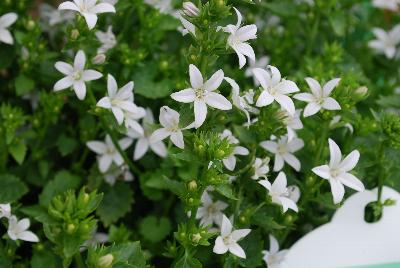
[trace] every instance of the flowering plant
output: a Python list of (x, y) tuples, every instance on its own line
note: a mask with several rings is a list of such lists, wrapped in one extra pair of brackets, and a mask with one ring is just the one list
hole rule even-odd
[(3, 235), (0, 241), (0, 267), (177, 267), (279, 267), (291, 245), (302, 236), (329, 220), (333, 213), (350, 194), (379, 187), (378, 199), (366, 211), (366, 221), (379, 221), (383, 207), (394, 202), (381, 199), (381, 190), (384, 184), (399, 190), (400, 104), (399, 56), (400, 30), (399, 1), (279, 0), (267, 1), (207, 0), (192, 2), (161, 0), (130, 1), (126, 0), (20, 1), (4, 0), (0, 6), (0, 229)]

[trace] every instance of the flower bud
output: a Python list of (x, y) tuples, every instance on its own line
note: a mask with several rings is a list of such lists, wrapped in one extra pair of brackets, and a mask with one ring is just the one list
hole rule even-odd
[(197, 17), (199, 14), (199, 10), (192, 2), (188, 1), (183, 3), (183, 11), (187, 16), (192, 17)]
[(99, 65), (104, 63), (106, 59), (106, 58), (105, 54), (100, 54), (96, 55), (96, 56), (92, 58), (92, 63), (96, 65)]
[(368, 92), (368, 88), (364, 86), (360, 87), (355, 90), (355, 93), (359, 99), (363, 99), (367, 96)]
[(109, 253), (105, 255), (100, 258), (99, 257), (98, 264), (101, 268), (105, 268), (112, 267), (112, 263), (114, 259), (113, 255)]
[(68, 234), (73, 234), (75, 231), (76, 230), (76, 226), (73, 224), (71, 223), (67, 225), (67, 230), (66, 230)]
[(80, 33), (79, 32), (77, 29), (73, 29), (71, 32), (71, 38), (72, 40), (76, 40), (79, 36)]
[(197, 184), (195, 180), (190, 181), (187, 185), (187, 188), (192, 191), (192, 190), (196, 190), (197, 188)]
[(192, 235), (192, 239), (191, 239), (193, 243), (198, 244), (202, 237), (201, 234), (197, 233)]

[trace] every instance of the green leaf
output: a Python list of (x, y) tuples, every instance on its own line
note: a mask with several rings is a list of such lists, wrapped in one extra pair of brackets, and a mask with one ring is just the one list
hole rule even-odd
[(171, 229), (171, 224), (169, 219), (164, 217), (158, 218), (154, 216), (148, 216), (142, 220), (139, 226), (139, 231), (144, 238), (149, 241), (155, 243), (159, 242), (162, 240), (170, 233)]
[(161, 175), (162, 176), (156, 176), (152, 177), (146, 182), (146, 186), (151, 187), (158, 189), (169, 190), (179, 196), (183, 194), (185, 187), (183, 183), (173, 180)]
[(0, 203), (10, 203), (19, 200), (22, 196), (28, 192), (28, 189), (26, 185), (17, 177), (13, 175), (9, 174), (3, 174), (5, 175), (0, 175)]
[(26, 155), (27, 149), (26, 145), (22, 142), (18, 142), (20, 143), (14, 143), (10, 146), (9, 147), (9, 151), (17, 163), (21, 165), (22, 164), (24, 160)]
[[(118, 267), (118, 268), (127, 267), (133, 267), (142, 268), (147, 267), (146, 264), (146, 257), (144, 253), (142, 252), (140, 243), (141, 242), (137, 241), (136, 242), (132, 242), (118, 245), (112, 247), (110, 251), (110, 253), (116, 253), (115, 256), (115, 265), (113, 265), (113, 268)], [(130, 266), (125, 266), (126, 264)]]
[(11, 46), (6, 44), (0, 43), (0, 69), (5, 69), (11, 65), (15, 56), (15, 53), (14, 46)]
[(173, 266), (175, 268), (201, 268), (202, 266), (201, 262), (198, 259), (194, 258), (188, 254), (186, 254), (176, 262)]
[(252, 216), (253, 223), (264, 228), (266, 231), (270, 231), (279, 229), (283, 229), (286, 227), (282, 225), (281, 225), (276, 222), (272, 216), (268, 216), (268, 212), (266, 210), (262, 209), (260, 209), (257, 213)]
[(337, 12), (335, 13), (330, 15), (329, 18), (330, 23), (334, 31), (337, 36), (344, 36), (347, 27), (346, 22), (346, 18), (344, 13), (342, 12)]
[(216, 191), (220, 193), (222, 195), (230, 199), (234, 200), (238, 200), (237, 197), (234, 196), (232, 189), (229, 184), (221, 184), (223, 185), (218, 185), (214, 187)]
[(81, 178), (73, 174), (68, 171), (59, 171), (55, 176), (54, 180), (51, 181), (47, 183), (39, 197), (39, 204), (40, 204), (44, 206), (48, 206), (50, 203), (53, 197), (62, 193), (70, 189), (76, 189), (80, 186)]
[(270, 10), (277, 15), (285, 17), (292, 16), (296, 15), (296, 6), (291, 3), (291, 1), (279, 1), (277, 2), (273, 2), (263, 3), (262, 5), (269, 9)]
[(239, 243), (245, 252), (247, 256), (250, 256), (248, 258), (244, 259), (240, 259), (241, 264), (242, 266), (247, 268), (260, 267), (262, 264), (262, 256), (263, 244), (260, 229), (251, 231), (249, 235), (247, 236), (241, 241)]
[(64, 134), (60, 136), (57, 142), (57, 145), (58, 149), (62, 156), (65, 156), (73, 152), (77, 146), (77, 144), (76, 140), (66, 136)]
[(35, 250), (31, 261), (31, 268), (55, 267), (59, 267), (62, 265), (61, 264), (58, 257), (50, 250)]
[(15, 83), (15, 88), (17, 96), (21, 96), (29, 92), (33, 89), (35, 85), (34, 80), (31, 79), (23, 75), (20, 75), (16, 78)]
[(122, 217), (131, 210), (131, 206), (134, 200), (133, 197), (133, 192), (131, 188), (126, 183), (122, 182), (118, 182), (113, 186), (108, 186), (104, 193), (103, 201), (97, 209), (96, 213), (100, 218), (104, 225), (107, 226), (115, 222)]
[(49, 224), (54, 223), (54, 219), (48, 214), (47, 208), (44, 207), (40, 205), (33, 205), (31, 206), (27, 206), (20, 208), (21, 213), (22, 212), (31, 218), (33, 218), (38, 221), (42, 223), (46, 223)]

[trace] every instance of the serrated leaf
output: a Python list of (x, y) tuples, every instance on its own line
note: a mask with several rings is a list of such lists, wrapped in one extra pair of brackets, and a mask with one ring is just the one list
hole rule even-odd
[(16, 201), (22, 197), (23, 195), (27, 193), (28, 189), (26, 185), (17, 177), (13, 175), (9, 174), (3, 174), (5, 175), (0, 175), (0, 203), (10, 203)]
[(197, 259), (193, 257), (188, 254), (186, 254), (176, 262), (173, 266), (175, 268), (201, 268), (202, 266), (201, 262)]
[(17, 163), (21, 165), (22, 164), (24, 160), (26, 155), (27, 149), (26, 145), (22, 142), (18, 142), (20, 143), (13, 144), (10, 146), (9, 147), (9, 151)]
[(238, 200), (233, 193), (231, 186), (227, 184), (224, 184), (220, 185), (214, 186), (215, 190), (222, 195), (230, 199), (234, 200)]
[(142, 236), (147, 240), (154, 243), (160, 242), (162, 240), (170, 233), (171, 229), (171, 224), (169, 219), (164, 217), (158, 218), (154, 216), (148, 216), (142, 220), (139, 226), (139, 230)]
[(59, 171), (55, 176), (55, 178), (47, 183), (39, 197), (39, 204), (46, 206), (50, 204), (52, 198), (59, 194), (60, 194), (70, 189), (76, 189), (80, 186), (81, 178), (73, 174), (68, 171)]
[(134, 200), (133, 197), (133, 192), (131, 188), (124, 182), (118, 182), (113, 186), (109, 186), (105, 189), (104, 194), (103, 200), (99, 207), (97, 208), (96, 213), (100, 218), (104, 225), (107, 226), (115, 222), (122, 217), (131, 210), (131, 206)]

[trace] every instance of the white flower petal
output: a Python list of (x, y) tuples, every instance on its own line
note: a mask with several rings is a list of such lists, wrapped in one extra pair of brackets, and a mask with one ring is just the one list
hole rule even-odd
[(18, 234), (18, 239), (30, 242), (39, 242), (39, 239), (33, 232), (29, 231), (25, 231)]
[(154, 143), (165, 139), (166, 138), (171, 135), (171, 132), (169, 131), (165, 128), (162, 128), (155, 130), (152, 134), (150, 138), (150, 142)]
[(208, 91), (213, 91), (217, 89), (219, 87), (223, 80), (224, 76), (224, 72), (220, 69), (211, 76), (204, 84), (204, 89)]
[(70, 1), (66, 1), (68, 2), (64, 2), (59, 5), (58, 9), (61, 10), (69, 10), (78, 11), (78, 12), (80, 11), (76, 4)]
[(331, 177), (330, 173), (330, 169), (328, 165), (321, 165), (323, 166), (318, 166), (313, 168), (312, 171), (313, 172), (317, 175), (325, 179), (330, 179)]
[(91, 9), (90, 8), (90, 12), (97, 14), (100, 13), (106, 13), (110, 12), (115, 13), (116, 11), (114, 6), (108, 3), (100, 3), (96, 5)]
[(357, 164), (359, 160), (360, 156), (360, 154), (358, 150), (354, 150), (348, 155), (347, 155), (339, 165), (339, 168), (342, 169), (347, 172), (348, 171), (352, 170)]
[(85, 53), (81, 50), (79, 50), (75, 56), (74, 61), (74, 70), (83, 70), (85, 66), (86, 61), (86, 57)]
[(84, 71), (83, 71), (82, 75), (82, 79), (85, 81), (89, 81), (96, 80), (102, 77), (103, 76), (100, 72), (93, 70), (86, 70)]
[(203, 83), (204, 83), (202, 75), (198, 68), (195, 65), (191, 64), (189, 66), (189, 73), (191, 85), (194, 89), (198, 89), (203, 87)]
[(330, 139), (328, 139), (330, 154), (330, 162), (329, 164), (330, 168), (334, 168), (338, 167), (341, 161), (342, 156), (341, 151), (339, 147), (335, 142), (334, 140)]
[(90, 13), (85, 13), (81, 14), (83, 15), (90, 30), (94, 28), (96, 24), (98, 19), (97, 15)]
[(230, 252), (235, 255), (241, 258), (246, 258), (246, 255), (244, 251), (240, 246), (238, 243), (232, 243), (228, 245), (229, 252)]
[(348, 187), (353, 189), (357, 191), (364, 191), (365, 189), (365, 188), (363, 184), (358, 178), (353, 175), (349, 173), (342, 173), (338, 178), (340, 181), (342, 183)]
[(65, 77), (56, 82), (56, 83), (53, 88), (55, 90), (53, 91), (58, 91), (71, 87), (73, 85), (74, 81), (71, 77), (67, 76), (68, 77)]
[(82, 81), (75, 81), (73, 85), (73, 87), (74, 91), (77, 96), (79, 100), (81, 100), (85, 99), (86, 93), (86, 86), (84, 82)]
[(203, 124), (206, 118), (207, 114), (207, 106), (205, 102), (196, 100), (194, 102), (194, 109), (195, 123), (195, 127), (198, 128)]
[(223, 254), (227, 252), (228, 250), (228, 248), (223, 241), (222, 237), (220, 236), (218, 236), (215, 241), (215, 246), (214, 244), (213, 252), (217, 254)]
[(325, 99), (322, 105), (322, 109), (323, 108), (327, 110), (340, 110), (341, 108), (340, 104), (334, 99), (330, 97), (329, 97)]
[(228, 219), (224, 214), (222, 218), (221, 229), (221, 236), (225, 237), (231, 234), (232, 230), (232, 225), (229, 219)]
[(341, 79), (340, 78), (336, 78), (334, 79), (333, 79), (327, 82), (323, 87), (323, 93), (325, 97), (329, 96), (332, 91), (339, 83)]
[(282, 155), (283, 159), (292, 167), (297, 171), (300, 171), (301, 165), (300, 161), (292, 154), (287, 153)]
[(167, 155), (167, 150), (164, 143), (161, 140), (160, 142), (150, 143), (150, 147), (154, 153), (161, 157), (166, 157)]
[(274, 101), (274, 97), (272, 95), (271, 96), (267, 90), (263, 90), (257, 100), (256, 105), (258, 107), (263, 107), (269, 105)]
[(315, 102), (311, 102), (307, 104), (304, 110), (303, 116), (306, 117), (312, 116), (313, 115), (319, 112), (322, 107), (318, 104)]
[(274, 161), (274, 165), (273, 169), (275, 172), (279, 171), (283, 168), (284, 164), (284, 161), (282, 157), (278, 154), (276, 154), (275, 157)]
[(209, 92), (205, 98), (205, 102), (210, 106), (217, 109), (222, 110), (228, 110), (232, 109), (232, 105), (223, 95), (213, 92)]
[(333, 196), (333, 200), (335, 204), (336, 204), (340, 203), (343, 199), (345, 191), (344, 188), (343, 184), (338, 180), (336, 179), (330, 179), (329, 182), (330, 182), (331, 190)]
[(107, 147), (105, 143), (98, 141), (88, 141), (86, 144), (90, 150), (91, 150), (96, 153), (101, 155), (106, 153), (107, 151)]
[(320, 83), (314, 79), (310, 77), (305, 78), (305, 80), (307, 83), (311, 91), (314, 96), (318, 97), (322, 96), (322, 89)]
[(173, 144), (179, 148), (184, 149), (184, 141), (182, 131), (176, 131), (171, 134), (170, 138)]
[(143, 157), (146, 152), (147, 152), (149, 148), (149, 144), (146, 138), (142, 138), (138, 140), (135, 147), (134, 156), (134, 160), (137, 160)]
[(179, 102), (188, 103), (194, 102), (194, 101), (196, 97), (195, 93), (193, 89), (189, 88), (190, 89), (185, 89), (171, 94), (171, 98)]
[(281, 106), (281, 108), (285, 109), (289, 114), (293, 116), (295, 113), (295, 107), (293, 102), (291, 98), (285, 95), (279, 95), (275, 97), (275, 99)]
[(278, 144), (276, 142), (270, 141), (262, 141), (264, 142), (260, 142), (260, 146), (266, 150), (272, 153), (276, 153), (277, 152)]
[(57, 61), (59, 62), (56, 62), (55, 67), (58, 71), (65, 75), (71, 75), (69, 74), (73, 73), (73, 67), (69, 64), (61, 61)]
[(235, 169), (236, 163), (236, 157), (233, 155), (232, 155), (228, 157), (224, 159), (223, 158), (223, 163), (226, 168), (230, 171), (233, 171)]
[(109, 168), (113, 160), (111, 156), (107, 155), (101, 155), (98, 160), (98, 162), (99, 170), (103, 173), (105, 173)]

